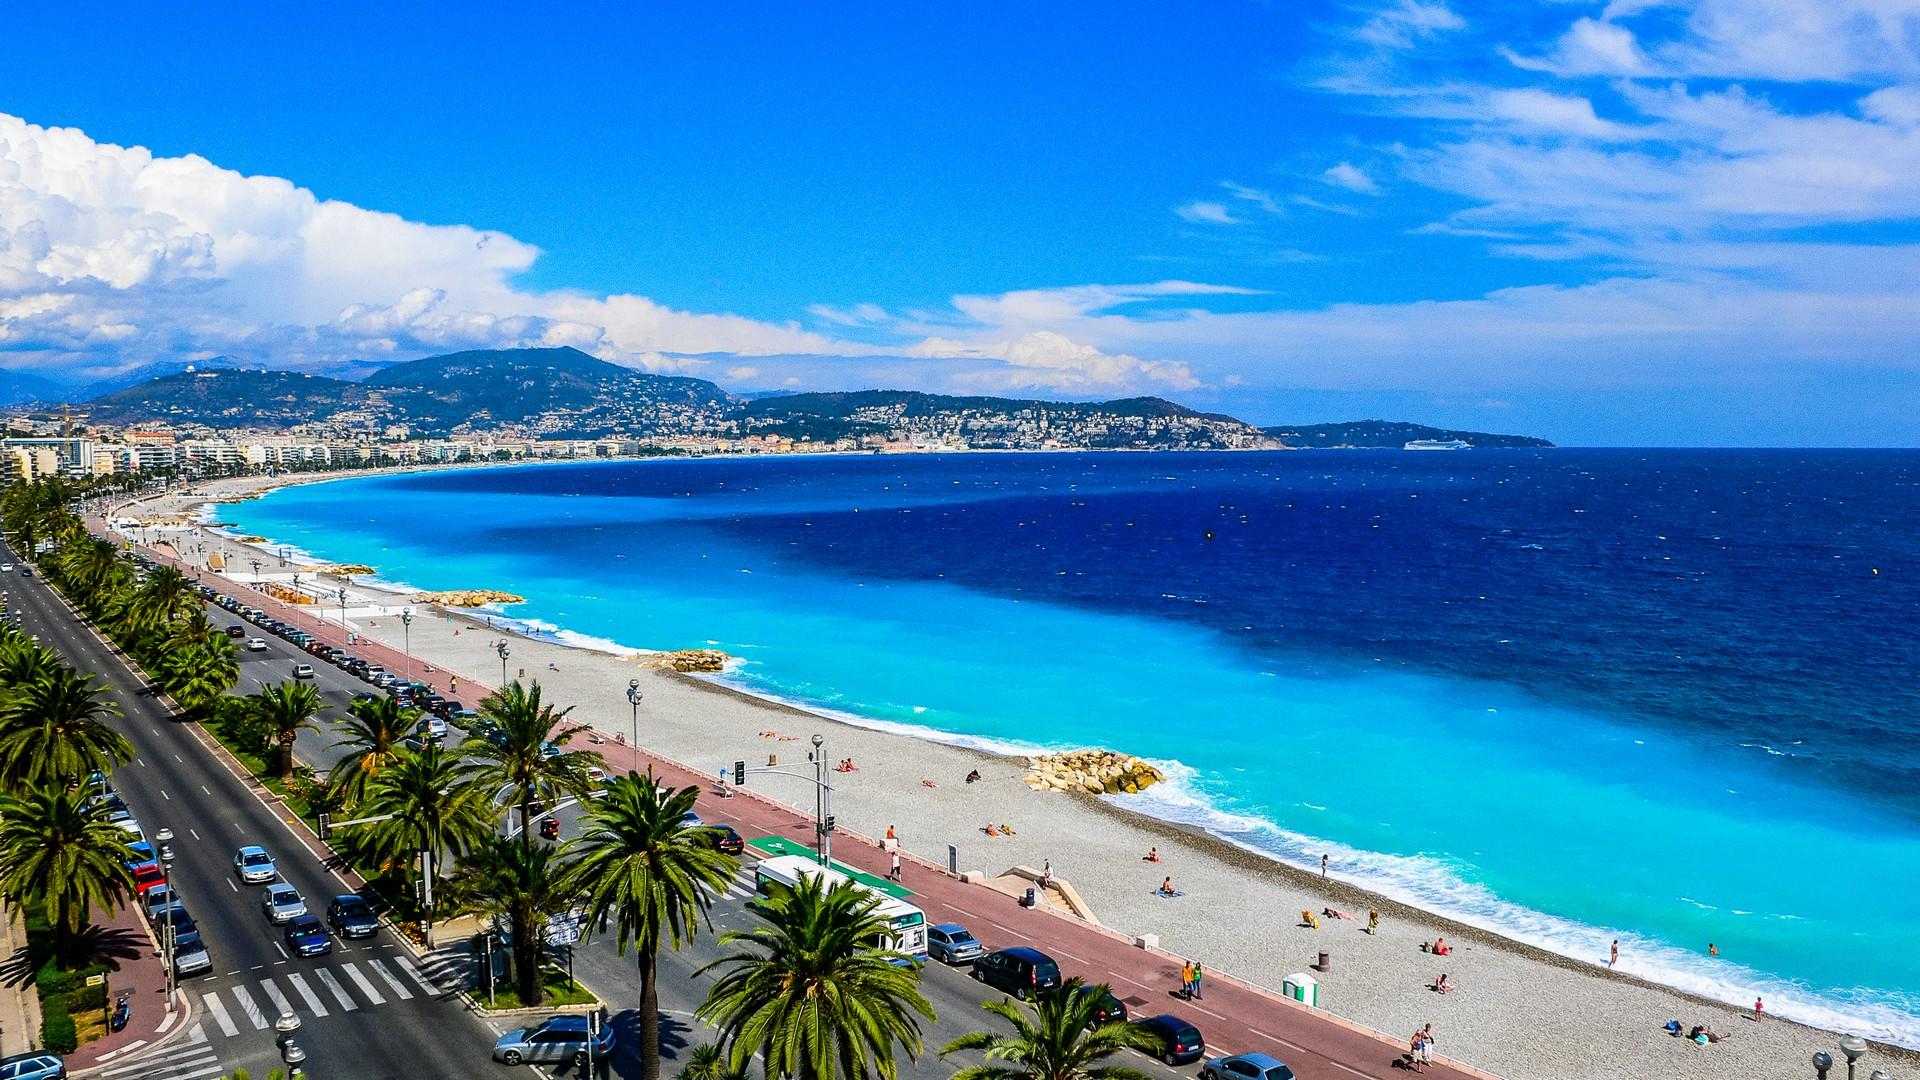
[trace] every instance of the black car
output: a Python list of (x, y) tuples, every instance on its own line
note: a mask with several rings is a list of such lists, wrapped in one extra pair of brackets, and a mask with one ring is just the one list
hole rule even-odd
[(1083, 996), (1098, 996), (1094, 1009), (1093, 1023), (1097, 1025), (1117, 1021), (1125, 1021), (1129, 1018), (1126, 1006), (1104, 985), (1083, 985), (1078, 992)]
[(1204, 1055), (1204, 1040), (1198, 1028), (1170, 1013), (1134, 1022), (1136, 1027), (1152, 1034), (1159, 1040), (1162, 1050), (1158, 1056), (1169, 1065), (1187, 1064), (1198, 1060)]
[(379, 926), (378, 917), (370, 903), (362, 897), (354, 894), (343, 894), (334, 898), (328, 906), (327, 922), (341, 938), (356, 939), (372, 937), (377, 933)]
[(226, 635), (233, 638), (242, 638), (246, 636), (246, 631), (244, 625), (240, 624), (231, 624), (226, 627)]
[(989, 953), (975, 960), (971, 972), (973, 978), (1002, 991), (1024, 999), (1036, 992), (1058, 986), (1061, 981), (1060, 968), (1050, 957), (1031, 947), (1012, 947)]
[(708, 842), (718, 851), (736, 856), (742, 854), (744, 849), (744, 841), (740, 834), (732, 827), (724, 824), (716, 825), (710, 824), (706, 826)]
[(318, 918), (310, 914), (297, 916), (287, 923), (284, 934), (288, 951), (299, 957), (324, 955), (331, 952), (332, 944), (324, 926)]
[(367, 661), (353, 656), (341, 664), (352, 674), (364, 677), (371, 666)]

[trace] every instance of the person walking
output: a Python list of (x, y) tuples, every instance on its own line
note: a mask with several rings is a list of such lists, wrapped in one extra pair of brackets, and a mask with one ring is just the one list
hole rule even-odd
[(1370, 909), (1366, 932), (1370, 935), (1376, 934), (1380, 919), (1379, 913), (1377, 909)]
[(1436, 1040), (1432, 1030), (1432, 1025), (1429, 1021), (1421, 1030), (1422, 1045), (1421, 1056), (1421, 1065), (1426, 1066), (1432, 1064), (1433, 1048)]
[(902, 880), (902, 867), (900, 854), (897, 846), (890, 851), (890, 864), (889, 879), (898, 882)]
[(1193, 995), (1193, 963), (1189, 960), (1183, 960), (1180, 976), (1181, 980), (1181, 994), (1183, 998), (1191, 1000)]
[(1204, 972), (1201, 964), (1195, 960), (1192, 967), (1192, 998), (1199, 999), (1203, 997), (1203, 984)]
[(1323, 854), (1321, 860), (1321, 870), (1323, 879), (1327, 879), (1330, 860), (1329, 854)]
[(1610, 953), (1610, 958), (1608, 962), (1609, 969), (1614, 969), (1617, 965), (1619, 957), (1619, 943), (1616, 938), (1612, 943)]

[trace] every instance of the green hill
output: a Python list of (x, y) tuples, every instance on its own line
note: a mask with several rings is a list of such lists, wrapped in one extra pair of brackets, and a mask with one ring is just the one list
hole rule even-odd
[(1371, 419), (1346, 422), (1263, 427), (1262, 432), (1295, 447), (1314, 447), (1399, 448), (1414, 440), (1460, 440), (1478, 448), (1552, 448), (1553, 442), (1534, 437), (1437, 428), (1413, 423)]

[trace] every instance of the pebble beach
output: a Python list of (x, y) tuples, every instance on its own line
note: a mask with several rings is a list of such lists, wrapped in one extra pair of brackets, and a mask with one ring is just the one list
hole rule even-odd
[[(747, 695), (714, 678), (660, 670), (656, 660), (571, 647), (544, 635), (512, 635), (479, 612), (417, 607), (407, 641), (420, 666), (492, 687), (503, 674), (493, 643), (511, 635), (507, 677), (535, 678), (579, 722), (627, 738), (637, 722), (626, 698), (629, 680), (639, 680), (638, 742), (649, 749), (714, 774), (734, 760), (804, 762), (810, 735), (823, 734), (828, 761), (852, 758), (859, 770), (835, 777), (835, 813), (846, 828), (874, 837), (893, 827), (906, 850), (943, 867), (953, 845), (962, 869), (997, 874), (1017, 865), (1050, 867), (1073, 885), (1102, 924), (1125, 934), (1156, 934), (1163, 946), (1250, 981), (1273, 986), (1328, 953), (1329, 970), (1317, 974), (1323, 1008), (1388, 1033), (1405, 1032), (1431, 1022), (1442, 1053), (1512, 1078), (1805, 1076), (1814, 1050), (1835, 1051), (1839, 1035), (1705, 1001), (1635, 978), (1630, 951), (1612, 973), (1602, 957), (1570, 959), (1427, 914), (1344, 883), (1337, 860), (1326, 877), (1252, 853), (1195, 829), (1165, 823), (1128, 809), (1130, 795), (1098, 797), (1030, 789), (1027, 760), (831, 717)], [(124, 509), (121, 515), (151, 521), (192, 519), (211, 503), (249, 496), (287, 479), (220, 480)], [(345, 615), (355, 632), (400, 647), (398, 610), (410, 598), (355, 581)], [(260, 552), (209, 529), (162, 528), (157, 536), (200, 566), (216, 551), (242, 581)], [(813, 787), (775, 777), (755, 777), (755, 789), (810, 812)], [(1920, 1054), (1876, 1045), (1866, 1067), (1920, 1071)], [(1706, 1025), (1727, 1038), (1706, 1048), (1667, 1035), (1662, 1024)], [(1350, 920), (1321, 916), (1318, 928), (1303, 927), (1300, 914), (1330, 908), (1356, 916)], [(1430, 956), (1421, 946), (1443, 936), (1454, 948), (1446, 957)], [(1169, 900), (1154, 891), (1169, 876), (1183, 895)], [(1427, 988), (1443, 972), (1456, 990), (1443, 996)], [(1014, 835), (987, 835), (988, 822), (1013, 825)], [(1382, 915), (1377, 933), (1364, 933), (1370, 909)], [(261, 576), (285, 578), (276, 555)], [(513, 589), (504, 582), (470, 582), (473, 588)]]

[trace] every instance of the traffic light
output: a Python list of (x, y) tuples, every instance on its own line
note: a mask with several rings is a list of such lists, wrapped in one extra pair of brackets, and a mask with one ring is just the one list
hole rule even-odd
[(736, 760), (733, 769), (733, 783), (737, 786), (743, 786), (746, 778), (746, 766), (744, 760)]
[(833, 815), (826, 815), (824, 823), (824, 827), (825, 831), (830, 832), (835, 828), (836, 817)]

